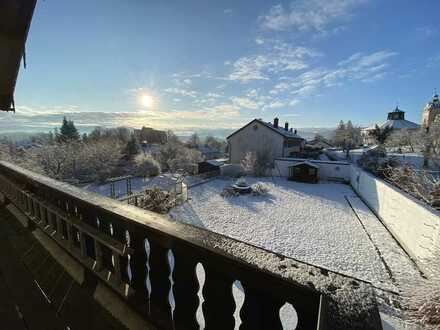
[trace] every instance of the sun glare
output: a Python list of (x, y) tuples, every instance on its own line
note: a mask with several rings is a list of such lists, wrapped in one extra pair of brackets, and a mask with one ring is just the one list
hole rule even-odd
[(152, 96), (147, 94), (143, 94), (142, 96), (141, 94), (141, 104), (145, 107), (150, 107), (154, 104), (154, 100)]

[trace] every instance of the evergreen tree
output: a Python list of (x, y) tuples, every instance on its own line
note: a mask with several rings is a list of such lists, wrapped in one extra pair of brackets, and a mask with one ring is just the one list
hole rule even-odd
[(375, 138), (379, 145), (383, 145), (385, 143), (392, 131), (393, 130), (389, 127), (387, 126), (384, 128), (380, 128), (376, 123), (375, 128), (370, 134)]
[(130, 157), (134, 156), (135, 155), (139, 152), (139, 146), (137, 142), (134, 134), (131, 134), (129, 141), (127, 143), (125, 150), (125, 154)]
[(65, 118), (64, 116), (62, 125), (60, 129), (60, 134), (58, 135), (58, 139), (60, 142), (77, 141), (81, 138), (78, 131), (75, 126), (73, 121), (71, 120), (67, 120), (66, 116)]

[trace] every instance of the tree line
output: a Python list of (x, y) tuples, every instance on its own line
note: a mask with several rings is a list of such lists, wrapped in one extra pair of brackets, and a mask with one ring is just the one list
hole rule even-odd
[(0, 158), (60, 180), (80, 182), (103, 181), (111, 177), (124, 175), (151, 176), (157, 175), (164, 171), (193, 173), (198, 162), (202, 160), (202, 155), (198, 148), (203, 145), (207, 145), (220, 151), (224, 150), (224, 142), (213, 137), (208, 137), (203, 141), (194, 133), (187, 142), (183, 142), (171, 131), (166, 132), (166, 142), (161, 144), (143, 146), (138, 140), (133, 131), (125, 127), (109, 128), (97, 127), (88, 134), (80, 134), (73, 121), (64, 118), (59, 128), (47, 134), (40, 134), (32, 139), (33, 147), (24, 149), (11, 142), (7, 143), (0, 143)]

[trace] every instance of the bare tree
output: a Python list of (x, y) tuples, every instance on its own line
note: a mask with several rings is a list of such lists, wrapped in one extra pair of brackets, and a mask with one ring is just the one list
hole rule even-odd
[(252, 152), (247, 152), (244, 158), (241, 163), (246, 173), (257, 176), (263, 176), (267, 175), (268, 170), (272, 165), (272, 161), (271, 152), (268, 148), (262, 151)]
[(255, 173), (254, 172), (255, 166), (257, 159), (256, 152), (252, 152), (250, 151), (246, 153), (245, 156), (241, 162), (241, 164), (246, 173), (251, 174)]
[(361, 144), (361, 137), (360, 128), (354, 126), (350, 120), (346, 124), (341, 120), (333, 135), (332, 142), (335, 146), (341, 147), (346, 153), (346, 157), (348, 158), (350, 150), (354, 149)]
[(419, 131), (410, 130), (406, 129), (402, 129), (400, 130), (396, 130), (391, 133), (385, 143), (385, 146), (390, 147), (399, 148), (399, 150), (405, 149), (411, 152), (415, 152), (416, 148), (420, 143), (419, 140), (420, 140)]

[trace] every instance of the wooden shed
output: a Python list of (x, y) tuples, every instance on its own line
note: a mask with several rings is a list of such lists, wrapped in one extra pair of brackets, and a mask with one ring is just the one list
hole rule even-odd
[(198, 172), (199, 174), (208, 173), (213, 173), (220, 174), (220, 167), (224, 165), (227, 160), (228, 159), (216, 159), (212, 160), (206, 160), (198, 163)]
[(306, 162), (301, 162), (293, 165), (289, 167), (289, 175), (288, 179), (290, 180), (304, 182), (313, 183), (317, 183), (318, 181), (318, 173), (319, 167), (309, 162), (305, 161)]

